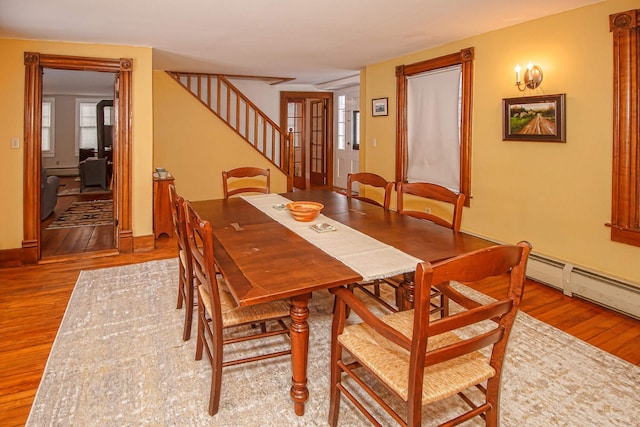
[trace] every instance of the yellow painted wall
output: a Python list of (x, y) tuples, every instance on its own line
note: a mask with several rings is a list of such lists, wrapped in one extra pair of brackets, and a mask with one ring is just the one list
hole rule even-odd
[[(501, 242), (514, 243), (525, 238), (533, 244), (534, 252), (640, 284), (640, 248), (610, 241), (610, 229), (603, 225), (610, 220), (611, 201), (612, 139), (612, 40), (608, 19), (610, 14), (638, 8), (638, 0), (609, 0), (604, 2), (459, 41), (451, 44), (368, 66), (362, 73), (361, 110), (365, 111), (363, 129), (364, 150), (361, 156), (361, 170), (378, 173), (390, 180), (394, 180), (395, 135), (396, 97), (394, 68), (398, 65), (408, 64), (454, 52), (467, 47), (475, 47), (475, 68), (472, 157), (472, 207), (464, 209), (462, 229)], [(540, 88), (526, 93), (532, 95), (566, 93), (567, 140), (566, 144), (502, 141), (502, 98), (521, 96), (514, 84), (516, 63), (525, 66), (530, 60), (543, 68), (544, 79)], [(371, 117), (371, 98), (389, 97), (389, 117)], [(377, 146), (372, 148), (372, 138), (377, 139)]]
[(271, 169), (271, 192), (286, 192), (286, 176), (258, 152), (243, 140), (228, 126), (214, 115), (201, 103), (163, 71), (155, 71), (153, 75), (154, 89), (154, 152), (153, 157), (154, 167), (165, 167), (176, 179), (175, 183), (177, 191), (188, 200), (201, 200), (223, 197), (221, 171), (243, 166), (253, 166)]
[[(153, 143), (152, 66), (152, 50), (148, 48), (121, 46), (23, 40), (0, 39), (0, 77), (0, 136), (0, 166), (3, 176), (0, 180), (0, 192), (3, 196), (3, 205), (0, 211), (0, 249), (20, 248), (23, 237), (23, 209), (24, 87), (24, 52), (30, 51), (48, 54), (109, 58), (119, 58), (124, 57), (133, 59), (132, 128), (133, 171), (132, 176), (133, 232), (134, 236), (152, 235), (152, 151)], [(11, 137), (20, 137), (20, 149), (10, 149)]]

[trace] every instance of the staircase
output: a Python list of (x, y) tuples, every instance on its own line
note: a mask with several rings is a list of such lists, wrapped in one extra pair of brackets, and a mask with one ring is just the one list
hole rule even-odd
[(222, 75), (212, 74), (176, 72), (167, 71), (175, 80), (208, 108), (213, 113), (223, 121), (248, 143), (285, 174), (288, 178), (288, 187), (291, 191), (293, 184), (293, 149), (293, 134), (283, 130), (264, 113)]

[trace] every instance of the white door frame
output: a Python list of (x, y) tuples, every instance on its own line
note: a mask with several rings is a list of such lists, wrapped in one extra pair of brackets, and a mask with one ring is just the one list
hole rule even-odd
[[(360, 112), (360, 90), (359, 86), (344, 88), (336, 91), (334, 99), (335, 105), (334, 109), (335, 113), (334, 125), (335, 127), (334, 136), (334, 173), (333, 186), (340, 188), (346, 188), (347, 182), (347, 174), (359, 172), (359, 160), (360, 154), (359, 147), (354, 148), (354, 140), (357, 136), (354, 132), (354, 112)], [(344, 127), (344, 139), (340, 134), (342, 123), (340, 123), (340, 97), (345, 96)]]

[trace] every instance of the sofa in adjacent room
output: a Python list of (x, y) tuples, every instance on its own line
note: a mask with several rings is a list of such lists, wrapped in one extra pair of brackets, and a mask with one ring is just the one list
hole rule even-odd
[(45, 169), (41, 167), (41, 220), (46, 219), (54, 210), (57, 203), (59, 183), (60, 180), (58, 176), (48, 176)]

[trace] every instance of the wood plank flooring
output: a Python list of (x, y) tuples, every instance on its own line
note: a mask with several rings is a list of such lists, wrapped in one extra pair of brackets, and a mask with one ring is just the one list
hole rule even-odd
[[(105, 250), (114, 248), (114, 225), (90, 226), (67, 228), (48, 230), (47, 227), (75, 201), (104, 200), (113, 198), (112, 193), (92, 193), (90, 188), (86, 193), (71, 195), (59, 195), (53, 214), (41, 222), (41, 255), (43, 259), (60, 256)], [(80, 183), (73, 177), (61, 177), (60, 183), (67, 190), (80, 187)]]
[[(70, 261), (4, 269), (0, 270), (0, 366), (0, 426), (22, 426), (26, 421), (52, 345), (75, 283), (81, 269), (93, 269), (168, 258), (177, 256), (177, 245), (175, 239), (163, 237), (156, 242), (156, 249), (150, 252), (94, 258), (86, 258)], [(572, 335), (636, 365), (640, 365), (640, 321), (625, 316), (576, 298), (565, 297), (560, 291), (528, 280), (521, 309), (525, 312)], [(490, 282), (475, 288), (494, 297), (500, 296), (498, 290)]]

